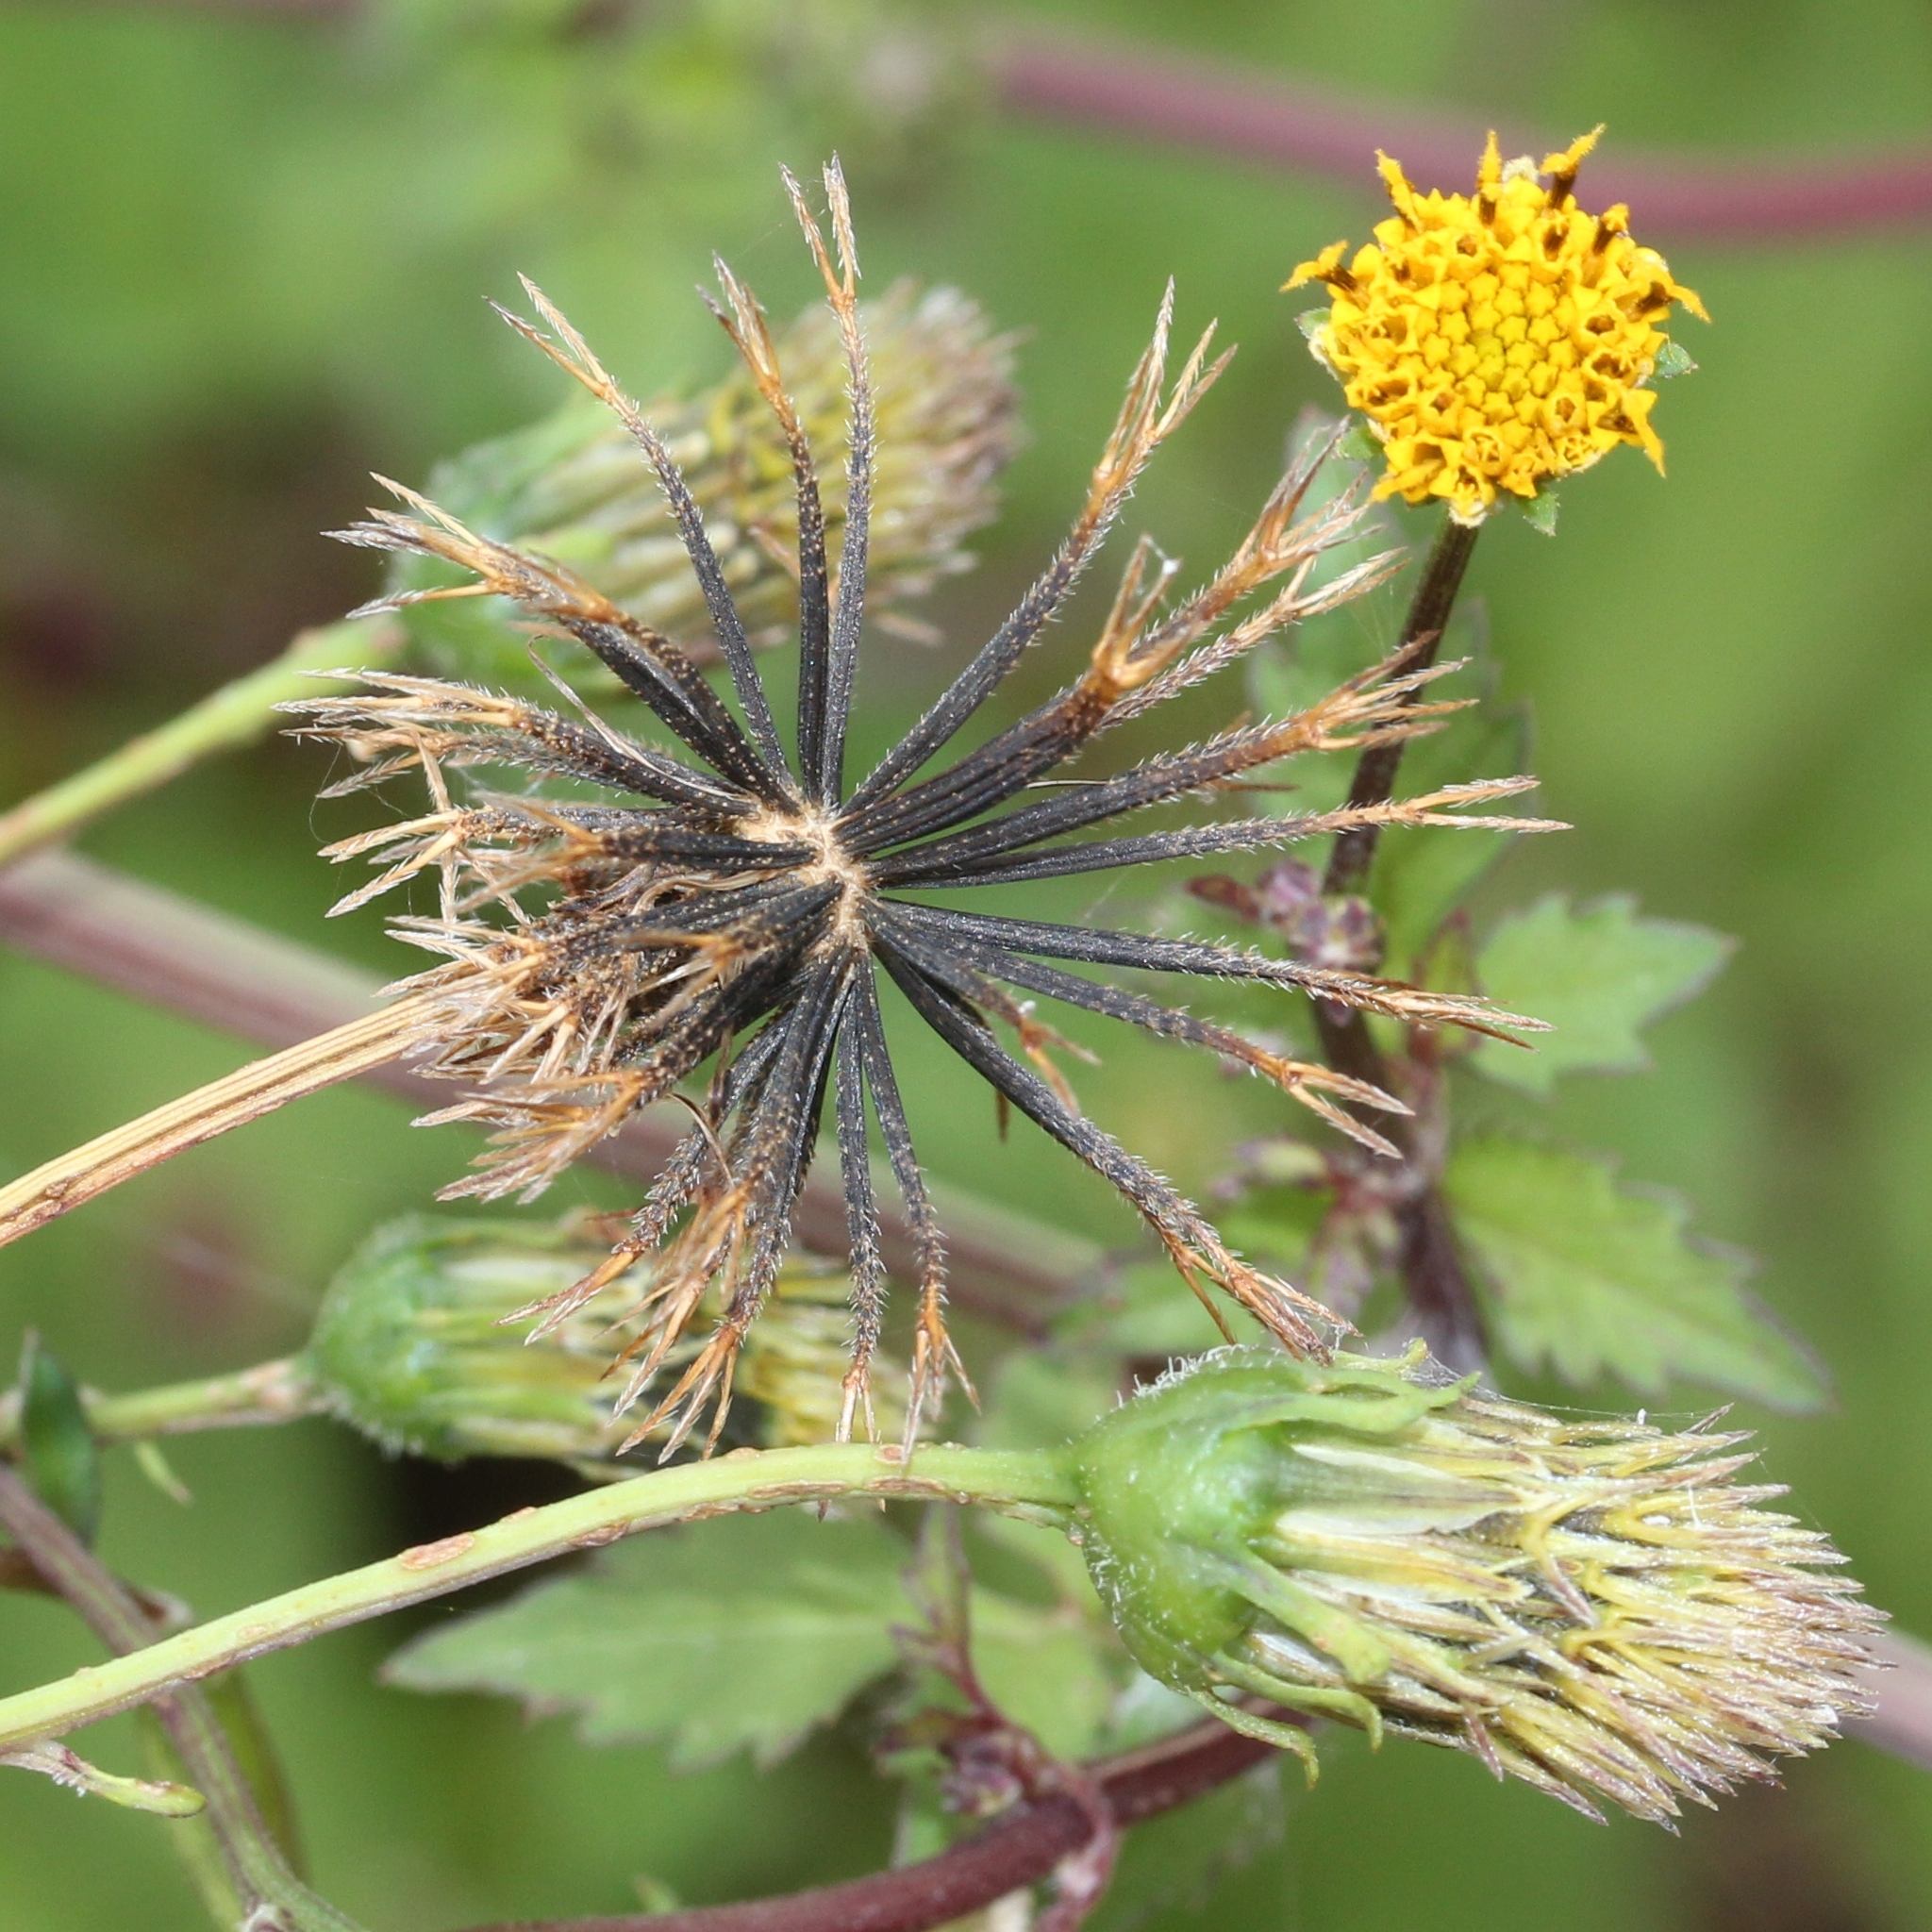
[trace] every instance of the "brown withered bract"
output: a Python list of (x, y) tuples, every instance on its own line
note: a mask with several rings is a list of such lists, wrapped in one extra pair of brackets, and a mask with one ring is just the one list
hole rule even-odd
[[(845, 522), (836, 567), (829, 554), (816, 466), (755, 299), (721, 262), (719, 315), (781, 428), (795, 476), (800, 619), (795, 757), (787, 747), (697, 507), (661, 439), (543, 294), (525, 284), (544, 327), (507, 319), (615, 412), (664, 491), (707, 605), (737, 707), (727, 704), (675, 643), (557, 565), (477, 535), (419, 495), (342, 534), (347, 541), (458, 563), (474, 582), (390, 599), (494, 593), (591, 650), (679, 741), (675, 752), (621, 733), (566, 695), (576, 716), (452, 682), (371, 674), (365, 693), (306, 702), (304, 733), (345, 744), (363, 764), (338, 792), (420, 769), (434, 810), (329, 848), (384, 868), (344, 908), (427, 869), (441, 875), (440, 916), (399, 920), (398, 932), (448, 960), (400, 988), (396, 1038), (431, 1073), (475, 1091), (438, 1117), (488, 1124), (491, 1149), (451, 1194), (529, 1196), (629, 1115), (711, 1067), (696, 1120), (607, 1263), (525, 1314), (558, 1323), (647, 1255), (656, 1257), (636, 1317), (625, 1401), (638, 1400), (714, 1291), (716, 1326), (638, 1433), (671, 1416), (675, 1449), (709, 1401), (722, 1418), (741, 1341), (771, 1293), (828, 1094), (848, 1202), (855, 1327), (838, 1434), (864, 1416), (885, 1288), (867, 1146), (869, 1104), (921, 1252), (908, 1441), (958, 1360), (944, 1326), (942, 1241), (887, 1046), (876, 974), (1003, 1097), (1106, 1177), (1141, 1211), (1196, 1293), (1224, 1290), (1295, 1352), (1321, 1354), (1334, 1333), (1325, 1308), (1241, 1261), (1172, 1184), (1084, 1117), (1047, 1054), (1057, 1038), (1032, 1012), (1033, 994), (1096, 1011), (1244, 1064), (1369, 1146), (1391, 1147), (1340, 1104), (1401, 1113), (1393, 1096), (1051, 961), (1135, 968), (1294, 989), (1423, 1024), (1533, 1025), (1484, 1004), (1222, 945), (945, 909), (895, 895), (1040, 879), (1182, 857), (1271, 847), (1361, 824), (1533, 826), (1454, 809), (1525, 790), (1528, 778), (1466, 784), (1378, 807), (1068, 841), (1131, 811), (1212, 791), (1294, 753), (1358, 747), (1427, 730), (1446, 706), (1423, 701), (1433, 676), (1391, 658), (1301, 711), (1017, 802), (1106, 731), (1235, 661), (1281, 626), (1362, 591), (1395, 567), (1389, 555), (1316, 582), (1318, 560), (1360, 530), (1360, 492), (1310, 502), (1320, 452), (1290, 468), (1231, 558), (1203, 587), (1168, 606), (1173, 567), (1142, 541), (1085, 666), (1054, 698), (930, 775), (921, 776), (1062, 610), (1149, 458), (1215, 379), (1208, 332), (1167, 380), (1171, 290), (1070, 536), (1017, 608), (881, 762), (848, 791), (845, 746), (865, 597), (874, 422), (846, 192), (836, 164), (825, 171), (832, 242), (786, 176), (845, 347), (850, 384)], [(445, 774), (461, 766), (508, 767), (591, 782), (623, 802), (453, 794)]]

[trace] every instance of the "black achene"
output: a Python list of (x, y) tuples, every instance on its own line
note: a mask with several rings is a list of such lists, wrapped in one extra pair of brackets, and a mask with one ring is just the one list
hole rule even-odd
[[(930, 776), (922, 776), (1063, 608), (1150, 458), (1218, 375), (1208, 332), (1167, 381), (1171, 289), (1071, 534), (1013, 612), (882, 761), (848, 794), (843, 768), (865, 595), (874, 426), (848, 200), (836, 163), (825, 171), (831, 245), (789, 175), (785, 181), (822, 274), (849, 362), (848, 508), (836, 569), (828, 556), (817, 473), (757, 302), (722, 262), (719, 316), (780, 425), (796, 475), (799, 698), (794, 755), (788, 750), (700, 512), (663, 442), (554, 306), (525, 284), (546, 328), (506, 318), (620, 417), (664, 491), (708, 606), (738, 708), (728, 706), (682, 649), (562, 568), (475, 534), (419, 495), (341, 534), (348, 542), (442, 558), (470, 574), (464, 584), (381, 600), (496, 593), (589, 649), (662, 722), (688, 758), (620, 734), (559, 686), (575, 717), (457, 683), (372, 673), (365, 694), (307, 702), (305, 733), (345, 744), (363, 763), (340, 792), (420, 768), (435, 810), (329, 848), (385, 867), (342, 910), (426, 868), (441, 874), (441, 916), (398, 921), (398, 932), (448, 960), (409, 982), (396, 1008), (403, 1050), (476, 1092), (439, 1116), (492, 1125), (491, 1150), (450, 1194), (530, 1196), (632, 1112), (712, 1067), (694, 1122), (608, 1261), (571, 1291), (524, 1312), (552, 1324), (649, 1258), (624, 1351), (635, 1402), (711, 1297), (712, 1330), (640, 1431), (672, 1418), (671, 1454), (709, 1402), (722, 1419), (740, 1343), (771, 1292), (829, 1095), (848, 1209), (855, 1328), (840, 1434), (863, 1418), (885, 1289), (868, 1148), (868, 1103), (921, 1250), (908, 1443), (959, 1362), (945, 1330), (943, 1244), (888, 1049), (876, 973), (1003, 1097), (1107, 1178), (1142, 1214), (1196, 1293), (1224, 1290), (1296, 1353), (1324, 1353), (1334, 1328), (1326, 1309), (1240, 1259), (1170, 1182), (1084, 1117), (1048, 1054), (1057, 1040), (1024, 995), (1043, 995), (1202, 1047), (1266, 1076), (1360, 1142), (1395, 1151), (1337, 1102), (1402, 1113), (1394, 1096), (1050, 960), (1276, 985), (1421, 1024), (1524, 1024), (1481, 1003), (1210, 943), (966, 912), (897, 897), (1265, 847), (1372, 824), (1518, 826), (1453, 809), (1526, 789), (1530, 779), (1493, 780), (1359, 809), (1229, 820), (1082, 841), (1067, 835), (1236, 781), (1294, 753), (1368, 746), (1425, 731), (1444, 707), (1420, 698), (1434, 673), (1391, 658), (1307, 709), (1014, 803), (1107, 731), (1237, 660), (1281, 626), (1364, 591), (1395, 567), (1390, 555), (1315, 583), (1316, 562), (1360, 528), (1358, 491), (1307, 507), (1323, 450), (1291, 466), (1237, 551), (1208, 584), (1168, 606), (1173, 566), (1142, 541), (1085, 666), (1055, 697)], [(450, 793), (444, 774), (458, 766), (511, 767), (589, 782), (624, 803)]]

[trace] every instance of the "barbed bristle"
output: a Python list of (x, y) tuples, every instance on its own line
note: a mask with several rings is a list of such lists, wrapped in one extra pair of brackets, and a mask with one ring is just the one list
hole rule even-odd
[[(824, 175), (830, 241), (791, 176), (784, 180), (824, 283), (850, 389), (842, 554), (828, 558), (814, 422), (787, 387), (787, 358), (750, 290), (721, 261), (715, 308), (777, 431), (791, 472), (801, 690), (796, 758), (781, 743), (703, 511), (672, 447), (552, 301), (525, 281), (537, 320), (506, 319), (603, 403), (663, 491), (729, 666), (740, 708), (727, 708), (666, 633), (565, 569), (477, 532), (422, 494), (390, 484), (404, 508), (374, 511), (345, 541), (438, 558), (474, 581), (391, 598), (490, 592), (582, 645), (658, 714), (675, 751), (616, 732), (544, 665), (574, 716), (469, 685), (395, 673), (295, 706), (302, 735), (342, 745), (364, 768), (334, 791), (420, 769), (436, 809), (326, 848), (378, 869), (339, 911), (433, 874), (441, 916), (399, 920), (399, 935), (443, 957), (406, 985), (422, 1016), (410, 1045), (424, 1072), (473, 1090), (437, 1116), (488, 1128), (486, 1152), (446, 1196), (531, 1197), (635, 1111), (714, 1069), (692, 1127), (609, 1260), (521, 1312), (548, 1333), (641, 1270), (618, 1359), (620, 1412), (642, 1404), (662, 1373), (675, 1377), (638, 1427), (676, 1450), (708, 1414), (715, 1442), (746, 1338), (772, 1291), (828, 1089), (834, 1087), (854, 1251), (854, 1336), (833, 1430), (875, 1429), (870, 1391), (884, 1281), (866, 1155), (871, 1111), (907, 1205), (921, 1256), (904, 1435), (914, 1440), (966, 1372), (946, 1327), (943, 1248), (877, 1017), (879, 970), (998, 1093), (1111, 1182), (1142, 1214), (1196, 1293), (1233, 1301), (1297, 1354), (1324, 1356), (1345, 1325), (1310, 1296), (1242, 1261), (1172, 1184), (1086, 1120), (1054, 1054), (1082, 1051), (1033, 1012), (1035, 993), (1206, 1049), (1257, 1074), (1378, 1156), (1398, 1150), (1353, 1110), (1406, 1114), (1398, 1096), (1252, 1042), (1233, 1030), (1045, 962), (1058, 958), (1288, 987), (1417, 1024), (1531, 1031), (1537, 1023), (1482, 1001), (1207, 946), (959, 915), (894, 896), (1319, 837), (1365, 824), (1545, 830), (1545, 822), (1465, 814), (1533, 782), (1491, 779), (1382, 805), (1081, 843), (1069, 836), (1134, 810), (1217, 793), (1281, 758), (1393, 741), (1428, 730), (1457, 707), (1428, 695), (1446, 671), (1389, 658), (1293, 716), (1247, 725), (1037, 800), (1031, 789), (1107, 731), (1233, 663), (1280, 628), (1374, 586), (1395, 566), (1392, 553), (1321, 576), (1323, 560), (1364, 531), (1360, 489), (1309, 506), (1321, 453), (1297, 459), (1229, 560), (1200, 588), (1169, 605), (1176, 567), (1143, 541), (1079, 675), (1029, 717), (924, 780), (917, 775), (1056, 618), (1146, 463), (1222, 371), (1208, 329), (1170, 378), (1171, 285), (1066, 546), (998, 635), (873, 774), (846, 798), (841, 769), (874, 487), (872, 378), (857, 306), (858, 253), (837, 163)], [(580, 780), (612, 802), (448, 791), (445, 774), (496, 771)]]

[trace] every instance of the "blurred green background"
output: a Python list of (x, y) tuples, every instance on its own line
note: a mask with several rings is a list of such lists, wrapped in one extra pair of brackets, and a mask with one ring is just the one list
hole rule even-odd
[[(865, 686), (868, 741), (903, 720), (1042, 558), (1073, 507), (1170, 272), (1185, 327), (1217, 314), (1242, 354), (1140, 493), (1131, 521), (1204, 563), (1244, 528), (1301, 405), (1332, 400), (1275, 290), (1291, 264), (1374, 218), (1363, 192), (1000, 113), (963, 59), (982, 19), (952, 6), (762, 6), (748, 0), (375, 0), (343, 11), (151, 5), (0, 5), (0, 803), (24, 796), (371, 592), (372, 563), (316, 536), (360, 508), (368, 469), (421, 481), (434, 458), (553, 408), (559, 381), (481, 308), (531, 272), (640, 392), (722, 373), (727, 349), (690, 292), (717, 245), (784, 316), (810, 292), (774, 168), (846, 155), (872, 284), (908, 274), (958, 283), (1018, 328), (1030, 441), (977, 572), (941, 598), (941, 652), (881, 641)], [(1507, 522), (1474, 565), (1509, 692), (1533, 704), (1544, 807), (1578, 827), (1511, 858), (1506, 895), (1635, 889), (1648, 911), (1716, 924), (1742, 941), (1717, 990), (1656, 1030), (1654, 1075), (1566, 1083), (1551, 1126), (1694, 1197), (1705, 1230), (1763, 1256), (1762, 1292), (1828, 1362), (1837, 1408), (1763, 1424), (1770, 1463), (1906, 1629), (1932, 1635), (1932, 1407), (1924, 1398), (1932, 1327), (1932, 813), (1928, 813), (1932, 235), (1913, 229), (1785, 243), (1673, 245), (1672, 262), (1717, 317), (1658, 409), (1671, 479), (1623, 454), (1568, 492), (1555, 543)], [(483, 1699), (419, 1700), (372, 1683), (398, 1624), (334, 1637), (253, 1673), (290, 1764), (322, 1888), (379, 1932), (425, 1932), (488, 1917), (625, 1909), (648, 1873), (694, 1902), (815, 1882), (878, 1863), (891, 1821), (855, 1740), (831, 1738), (763, 1778), (740, 1763), (674, 1779), (652, 1749), (597, 1750)], [(1871, 1932), (1932, 1924), (1932, 1780), (1851, 1743), (1671, 1838), (1638, 1824), (1595, 1827), (1457, 1757), (1341, 1740), (1269, 1848), (1181, 1924), (1336, 1932)], [(1389, 103), (1391, 148), (1406, 111), (1449, 108), (1543, 140), (1608, 121), (1611, 142), (1720, 157), (1909, 141), (1932, 131), (1932, 17), (1921, 0), (1067, 0), (1004, 18), (1183, 49)], [(294, 1346), (321, 1283), (373, 1222), (419, 1206), (468, 1156), (381, 1098), (339, 1091), (192, 1156), (0, 1257), (0, 1360), (32, 1324), (85, 1380), (116, 1388), (239, 1365)], [(106, 1549), (124, 1570), (212, 1612), (477, 1519), (502, 1500), (483, 1478), (425, 1476), (318, 1424), (180, 1445), (192, 1507), (164, 1504), (117, 1457)], [(211, 768), (101, 824), (85, 849), (360, 962), (405, 970), (372, 914), (323, 927), (338, 882), (311, 850), (343, 826), (310, 801), (321, 756), (278, 743)], [(0, 954), (0, 1169), (13, 1172), (238, 1061), (236, 1044)], [(11, 1932), (202, 1924), (157, 1824), (17, 1777), (0, 1782), (0, 1922)], [(1266, 1101), (1161, 1048), (1116, 1041), (1081, 1093), (1107, 1124), (1198, 1189), (1271, 1117)], [(930, 1161), (944, 1176), (1114, 1242), (1131, 1232), (1108, 1196), (1019, 1131), (1003, 1146), (970, 1075), (913, 1045), (908, 1068)], [(86, 1662), (91, 1644), (56, 1606), (0, 1595), (0, 1690)], [(134, 1759), (125, 1723), (92, 1740), (116, 1769)], [(1015, 703), (1059, 675), (1048, 651)]]

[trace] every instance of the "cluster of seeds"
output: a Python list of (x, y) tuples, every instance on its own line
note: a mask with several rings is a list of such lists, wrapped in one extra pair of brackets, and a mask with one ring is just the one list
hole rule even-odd
[[(548, 330), (515, 325), (608, 408), (655, 475), (701, 591), (737, 708), (708, 684), (678, 642), (560, 564), (482, 535), (415, 492), (345, 534), (349, 541), (458, 568), (466, 583), (391, 593), (388, 608), (490, 593), (580, 646), (656, 715), (658, 741), (633, 739), (563, 691), (576, 718), (470, 685), (375, 673), (360, 692), (291, 707), (359, 761), (341, 791), (420, 771), (433, 809), (329, 848), (381, 867), (342, 909), (425, 871), (441, 878), (441, 916), (399, 921), (401, 935), (447, 958), (389, 1009), (392, 1040), (427, 1073), (472, 1088), (444, 1114), (495, 1129), (478, 1171), (448, 1192), (528, 1198), (630, 1115), (710, 1068), (700, 1116), (607, 1263), (525, 1311), (550, 1328), (634, 1270), (647, 1275), (625, 1348), (625, 1407), (672, 1367), (677, 1377), (637, 1433), (673, 1418), (673, 1450), (709, 1401), (719, 1426), (748, 1330), (771, 1297), (824, 1113), (832, 1113), (846, 1188), (855, 1322), (837, 1434), (866, 1419), (885, 1289), (867, 1129), (875, 1121), (920, 1257), (908, 1442), (958, 1363), (944, 1327), (943, 1245), (893, 1073), (877, 988), (881, 976), (1001, 1097), (1103, 1175), (1139, 1210), (1191, 1286), (1226, 1294), (1292, 1349), (1324, 1353), (1331, 1312), (1240, 1258), (1171, 1182), (1088, 1121), (1052, 1054), (1064, 1041), (1033, 1009), (1041, 997), (1202, 1047), (1269, 1080), (1356, 1140), (1390, 1157), (1396, 1147), (1358, 1113), (1406, 1114), (1397, 1095), (1054, 961), (1274, 985), (1419, 1024), (1535, 1026), (1479, 1001), (1213, 945), (941, 908), (922, 896), (1281, 845), (1369, 824), (1542, 829), (1544, 823), (1467, 811), (1530, 787), (1530, 778), (1491, 779), (1325, 813), (1230, 817), (1113, 837), (1074, 836), (1141, 811), (1242, 786), (1250, 774), (1301, 753), (1360, 750), (1436, 728), (1435, 677), (1399, 653), (1306, 708), (1068, 784), (1056, 777), (1108, 731), (1241, 659), (1271, 634), (1380, 582), (1392, 555), (1320, 576), (1317, 566), (1361, 531), (1363, 491), (1314, 492), (1323, 448), (1294, 461), (1231, 557), (1198, 588), (1170, 602), (1174, 569), (1143, 539), (1091, 649), (1060, 691), (971, 751), (938, 758), (1050, 627), (1117, 520), (1143, 467), (1220, 373), (1206, 335), (1169, 377), (1171, 291), (1069, 537), (1015, 610), (869, 774), (848, 787), (844, 754), (870, 562), (876, 416), (843, 182), (828, 171), (833, 245), (791, 188), (845, 356), (850, 406), (837, 564), (810, 436), (757, 301), (722, 263), (720, 317), (778, 430), (794, 483), (800, 684), (795, 745), (785, 745), (706, 515), (663, 440), (554, 306), (529, 290)], [(602, 800), (452, 790), (464, 766), (585, 780)], [(682, 1338), (706, 1308), (723, 1308), (705, 1345), (687, 1360)]]

